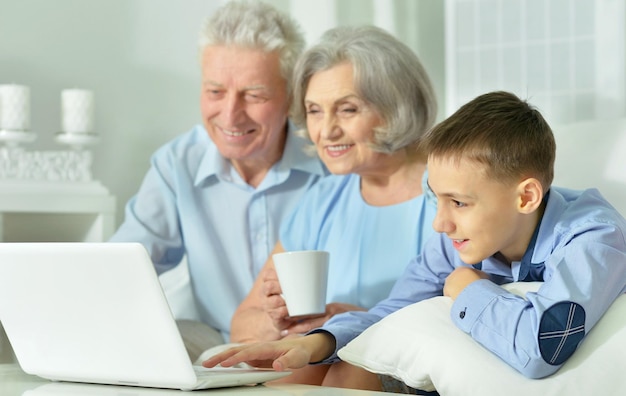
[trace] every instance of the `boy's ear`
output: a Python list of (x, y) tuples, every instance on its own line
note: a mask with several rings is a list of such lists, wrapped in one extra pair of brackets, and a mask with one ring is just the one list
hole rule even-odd
[(530, 214), (539, 208), (542, 202), (544, 194), (542, 185), (536, 178), (527, 178), (518, 184), (518, 195), (519, 199), (518, 206), (520, 213)]

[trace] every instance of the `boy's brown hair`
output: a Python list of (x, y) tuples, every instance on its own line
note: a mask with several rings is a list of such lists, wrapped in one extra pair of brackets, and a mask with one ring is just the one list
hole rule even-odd
[(451, 116), (434, 127), (422, 138), (421, 146), (430, 157), (444, 157), (459, 161), (463, 158), (485, 165), (487, 176), (501, 182), (518, 182), (529, 177), (537, 178), (542, 184), (544, 191), (548, 190), (553, 180), (556, 145), (551, 128), (537, 109), (509, 92), (498, 91), (481, 95), (464, 105)]

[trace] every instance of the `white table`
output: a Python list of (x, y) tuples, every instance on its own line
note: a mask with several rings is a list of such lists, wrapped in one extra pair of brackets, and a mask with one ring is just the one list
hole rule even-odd
[(255, 395), (280, 396), (365, 396), (388, 395), (390, 393), (313, 386), (307, 385), (290, 385), (286, 384), (247, 386), (187, 392), (176, 390), (157, 389), (104, 385), (85, 384), (61, 382), (53, 382), (26, 374), (15, 364), (0, 364), (0, 395), (5, 396), (192, 396), (200, 394), (205, 394), (213, 396)]

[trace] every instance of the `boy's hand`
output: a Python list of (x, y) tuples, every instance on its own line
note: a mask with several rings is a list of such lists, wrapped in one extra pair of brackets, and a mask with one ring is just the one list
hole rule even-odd
[(446, 279), (443, 291), (444, 296), (450, 297), (454, 300), (469, 284), (477, 280), (484, 279), (489, 279), (489, 277), (485, 272), (469, 267), (460, 267), (451, 272)]
[(271, 367), (277, 371), (281, 371), (301, 368), (312, 362), (320, 361), (331, 355), (335, 348), (334, 337), (327, 333), (317, 333), (307, 336), (288, 338), (278, 341), (250, 344), (231, 348), (208, 359), (201, 364), (205, 367), (213, 367), (219, 364), (224, 367), (230, 367), (236, 364), (244, 362), (256, 367)]

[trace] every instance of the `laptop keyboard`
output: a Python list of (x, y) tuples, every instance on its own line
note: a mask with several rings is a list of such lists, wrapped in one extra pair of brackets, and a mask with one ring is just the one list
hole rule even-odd
[(205, 368), (201, 366), (193, 365), (197, 380), (196, 386), (192, 389), (199, 389), (236, 386), (241, 385), (252, 385), (262, 383), (280, 378), (290, 374), (290, 372), (277, 372), (271, 369), (245, 368), (225, 368), (221, 367), (211, 368)]

